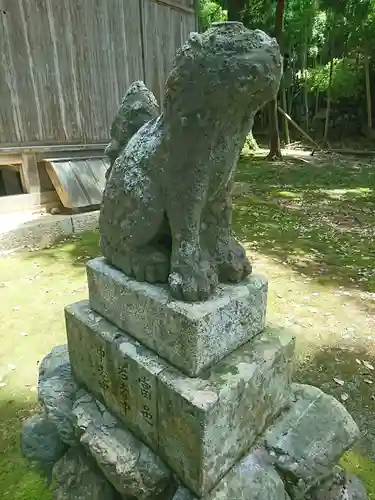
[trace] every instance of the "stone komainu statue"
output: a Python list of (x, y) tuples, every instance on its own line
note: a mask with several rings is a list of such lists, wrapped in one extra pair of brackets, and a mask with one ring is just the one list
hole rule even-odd
[(151, 93), (139, 82), (133, 85), (126, 94), (111, 131), (112, 140), (106, 151), (112, 155), (113, 164), (108, 175), (100, 215), (101, 250), (108, 262), (128, 275), (140, 281), (168, 283), (173, 298), (189, 301), (205, 300), (210, 296), (219, 282), (238, 282), (251, 273), (251, 266), (242, 247), (233, 236), (231, 230), (231, 193), (238, 158), (255, 114), (264, 104), (276, 96), (282, 74), (282, 62), (277, 42), (260, 30), (250, 31), (240, 23), (217, 23), (203, 34), (192, 33), (187, 41), (178, 51), (171, 71), (166, 82), (165, 96), (161, 114)]

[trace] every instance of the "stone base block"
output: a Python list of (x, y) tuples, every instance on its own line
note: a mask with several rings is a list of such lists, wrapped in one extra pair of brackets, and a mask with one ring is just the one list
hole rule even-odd
[(239, 346), (245, 343), (263, 330), (265, 325), (267, 294), (267, 281), (264, 277), (255, 275), (240, 284), (232, 285), (220, 285), (214, 297), (210, 301), (191, 304), (172, 300), (167, 287), (153, 285), (134, 281), (121, 272), (108, 265), (102, 257), (88, 262), (87, 269), (90, 303), (91, 308), (125, 331), (185, 373), (191, 376), (196, 376), (204, 370), (220, 360)]
[(284, 477), (286, 487), (291, 497), (296, 500), (304, 500), (307, 492), (330, 476), (332, 472), (332, 467), (337, 464), (340, 458), (359, 438), (359, 428), (342, 404), (332, 397), (315, 387), (293, 383), (292, 390), (292, 404), (289, 410), (272, 426), (268, 429), (265, 435), (265, 447), (274, 458), (276, 467)]
[(269, 330), (242, 346), (197, 378), (190, 378), (172, 367), (151, 351), (90, 309), (87, 301), (82, 301), (66, 308), (66, 320), (69, 351), (72, 370), (77, 380), (99, 399), (139, 437), (153, 449), (177, 474), (184, 484), (199, 496), (205, 496), (251, 446), (269, 423), (273, 421), (288, 401), (294, 357), (294, 339), (280, 339)]

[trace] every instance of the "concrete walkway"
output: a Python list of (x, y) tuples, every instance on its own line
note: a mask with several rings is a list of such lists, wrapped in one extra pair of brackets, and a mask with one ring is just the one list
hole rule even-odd
[(73, 215), (51, 215), (47, 213), (37, 212), (25, 212), (12, 214), (0, 215), (0, 252), (5, 252), (23, 249), (35, 250), (49, 247), (61, 239), (74, 234), (78, 234), (88, 230), (94, 230), (98, 228), (99, 210)]

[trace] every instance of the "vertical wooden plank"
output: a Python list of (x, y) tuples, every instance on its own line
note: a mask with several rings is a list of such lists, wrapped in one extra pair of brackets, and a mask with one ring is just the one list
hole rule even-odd
[(12, 83), (14, 90), (17, 94), (17, 103), (12, 102), (12, 106), (19, 110), (20, 116), (21, 142), (28, 140), (36, 141), (42, 139), (41, 132), (40, 123), (34, 90), (35, 90), (29, 69), (30, 62), (27, 38), (23, 23), (24, 19), (21, 1), (15, 2), (7, 1), (9, 15), (3, 15), (8, 20), (6, 34), (8, 41), (12, 61), (9, 69), (13, 68), (14, 72), (14, 79)]
[[(74, 118), (72, 118), (73, 123), (72, 140), (77, 139), (83, 139), (83, 130), (82, 125), (84, 118), (84, 114), (81, 108), (82, 100), (80, 99), (77, 75), (78, 73), (78, 69), (77, 52), (74, 43), (72, 19), (69, 0), (64, 0), (62, 4), (61, 4), (66, 16), (65, 23), (65, 31), (67, 48), (69, 53), (70, 70), (72, 90), (72, 113), (74, 113)], [(60, 5), (59, 1), (58, 5)]]
[[(148, 0), (0, 0), (0, 141), (3, 145), (36, 143), (93, 142), (107, 140), (110, 125), (121, 98), (132, 82), (138, 79), (144, 80), (160, 101), (164, 88), (164, 83), (176, 50), (194, 25), (194, 16), (180, 10)], [(190, 0), (171, 0), (177, 5), (189, 6)], [(142, 39), (145, 49), (145, 72), (142, 63)]]
[(153, 0), (142, 0), (142, 16), (144, 39), (144, 47), (146, 59), (146, 83), (161, 102), (163, 98), (164, 88), (166, 78), (170, 70), (177, 50), (186, 40), (195, 27), (195, 17), (193, 13), (191, 14), (157, 2)]
[[(12, 47), (10, 41), (10, 33), (12, 28), (12, 24), (17, 17), (17, 5), (9, 0), (2, 0), (0, 15), (0, 50), (1, 66), (0, 79), (3, 81), (1, 86), (5, 91), (1, 96), (1, 106), (5, 105), (9, 109), (8, 120), (4, 123), (5, 127), (5, 137), (8, 131), (14, 133), (13, 140), (21, 142), (24, 138), (24, 133), (17, 85), (16, 76), (16, 69), (14, 64)], [(11, 123), (7, 123), (10, 118), (12, 121), (12, 127), (10, 131), (8, 128)], [(8, 97), (6, 101), (3, 100)]]
[(44, 0), (22, 0), (27, 22), (28, 35), (30, 47), (30, 56), (34, 62), (36, 84), (40, 98), (43, 136), (43, 141), (63, 141), (67, 139), (62, 124), (62, 120), (59, 102), (59, 90), (56, 81), (53, 46), (46, 3)]
[(87, 9), (85, 0), (66, 0), (67, 8), (69, 9), (71, 22), (73, 42), (75, 53), (75, 58), (77, 62), (76, 77), (77, 90), (82, 119), (82, 142), (88, 142), (92, 141), (95, 134), (95, 126), (93, 117), (95, 104), (95, 82), (93, 78), (91, 65), (93, 60), (92, 49), (92, 45), (94, 38), (94, 33), (92, 21), (92, 16), (87, 10), (91, 11), (93, 8)]
[(34, 193), (41, 192), (41, 185), (36, 157), (35, 155), (29, 154), (23, 154), (22, 157), (21, 178), (24, 189), (26, 193)]

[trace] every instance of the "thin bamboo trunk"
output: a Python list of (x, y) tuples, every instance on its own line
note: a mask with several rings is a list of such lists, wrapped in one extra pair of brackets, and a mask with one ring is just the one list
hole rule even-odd
[(369, 61), (369, 57), (367, 48), (365, 49), (364, 60), (365, 79), (366, 95), (367, 117), (367, 125), (369, 130), (373, 129), (372, 128), (372, 109), (371, 86), (370, 78)]
[[(275, 99), (270, 102), (269, 107), (269, 111), (271, 123), (270, 122), (271, 127), (270, 150), (267, 159), (273, 160), (282, 158), (280, 140), (278, 118), (278, 114), (277, 107), (278, 109), (277, 95)], [(283, 25), (284, 8), (285, 6), (285, 0), (277, 0), (275, 22), (275, 37), (280, 45)]]
[[(284, 116), (284, 128), (285, 138), (286, 144), (290, 144), (291, 140), (290, 137), (289, 124), (288, 120), (286, 116)], [(282, 103), (282, 107), (285, 111), (286, 110), (288, 109), (287, 104), (287, 100), (286, 89), (284, 84), (282, 84), (281, 93)]]
[(326, 109), (325, 126), (324, 131), (323, 144), (326, 144), (328, 139), (329, 123), (331, 107), (331, 98), (332, 80), (333, 74), (334, 60), (332, 56), (331, 58), (330, 65), (329, 80), (329, 84), (327, 94), (327, 104)]
[(304, 36), (304, 42), (302, 58), (302, 69), (304, 81), (303, 89), (304, 101), (305, 128), (307, 131), (309, 128), (309, 107), (308, 103), (307, 72), (307, 61), (308, 39), (308, 31), (306, 25)]
[[(334, 45), (334, 37), (332, 31), (332, 27), (329, 33), (330, 39), (330, 53), (329, 55), (330, 59), (329, 80), (329, 84), (327, 92), (327, 102), (326, 111), (325, 124), (323, 140), (323, 144), (327, 144), (328, 140), (329, 123), (331, 107), (332, 82), (333, 78), (334, 62), (334, 53), (333, 49)], [(334, 15), (332, 21), (332, 26), (334, 25)]]

